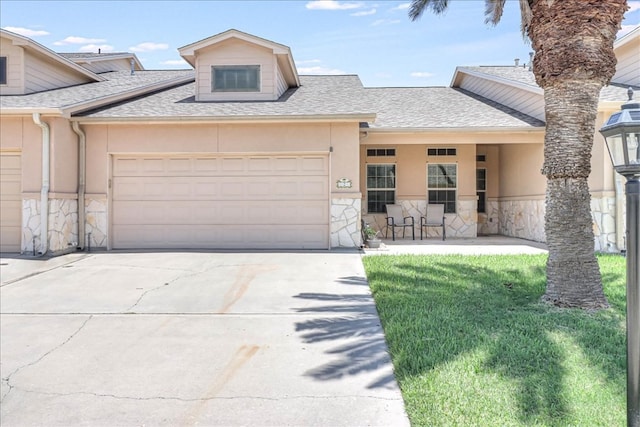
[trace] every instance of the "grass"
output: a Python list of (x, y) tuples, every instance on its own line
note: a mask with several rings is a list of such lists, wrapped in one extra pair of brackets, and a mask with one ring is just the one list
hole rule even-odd
[(364, 257), (364, 264), (381, 320), (409, 417), (413, 426), (622, 426), (626, 423), (625, 260), (622, 256), (604, 255), (598, 257), (610, 309), (594, 312), (575, 309), (558, 309), (539, 302), (545, 288), (545, 255), (494, 256), (432, 256), (400, 255)]

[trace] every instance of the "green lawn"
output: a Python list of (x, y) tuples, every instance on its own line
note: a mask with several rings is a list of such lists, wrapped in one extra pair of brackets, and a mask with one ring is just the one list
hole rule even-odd
[(365, 268), (381, 319), (409, 417), (413, 426), (622, 426), (626, 425), (625, 260), (622, 256), (599, 256), (605, 291), (612, 308), (598, 312), (554, 308), (540, 302), (545, 286), (545, 256), (435, 256), (364, 256)]

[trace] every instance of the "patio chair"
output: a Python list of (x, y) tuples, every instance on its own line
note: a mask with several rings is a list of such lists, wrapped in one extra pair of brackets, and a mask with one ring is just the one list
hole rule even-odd
[(446, 231), (444, 211), (444, 204), (427, 204), (426, 215), (421, 217), (420, 222), (420, 239), (423, 240), (423, 231), (426, 236), (428, 227), (442, 227), (442, 241), (446, 240)]
[(403, 234), (403, 239), (405, 236), (405, 230), (407, 227), (411, 228), (413, 241), (415, 239), (414, 218), (411, 216), (403, 216), (402, 209), (400, 205), (391, 204), (387, 204), (386, 207), (387, 216), (386, 217), (386, 222), (385, 237), (386, 239), (390, 227), (392, 231), (392, 240), (396, 241), (395, 240), (395, 228), (402, 228)]

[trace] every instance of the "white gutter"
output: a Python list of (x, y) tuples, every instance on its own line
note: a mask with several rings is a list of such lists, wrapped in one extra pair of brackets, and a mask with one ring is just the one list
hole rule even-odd
[(74, 121), (75, 122), (71, 122), (72, 128), (78, 136), (78, 143), (79, 147), (78, 152), (78, 229), (78, 249), (85, 249), (85, 204), (86, 170), (86, 135), (79, 125), (79, 123)]
[(173, 124), (195, 122), (216, 124), (214, 123), (235, 123), (239, 122), (246, 123), (282, 123), (294, 121), (299, 121), (312, 123), (319, 122), (342, 122), (365, 121), (375, 121), (376, 115), (372, 113), (355, 113), (353, 114), (319, 115), (265, 115), (221, 116), (189, 116), (143, 117), (139, 116), (133, 117), (104, 117), (82, 116), (75, 116), (70, 118), (71, 121), (78, 121), (84, 125), (95, 124), (106, 124), (129, 123), (149, 124), (154, 123)]
[(42, 128), (42, 181), (41, 194), (40, 233), (41, 247), (40, 251), (41, 255), (45, 255), (48, 250), (48, 205), (50, 181), (50, 132), (49, 125), (41, 121), (40, 113), (33, 113), (32, 117), (35, 124)]

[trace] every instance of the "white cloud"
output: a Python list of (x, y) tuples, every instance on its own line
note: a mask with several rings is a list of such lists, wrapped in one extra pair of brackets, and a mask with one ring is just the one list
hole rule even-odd
[(181, 59), (177, 60), (169, 60), (161, 62), (161, 64), (166, 65), (188, 65), (188, 64), (185, 60)]
[(160, 50), (165, 50), (169, 48), (168, 44), (162, 43), (145, 42), (139, 44), (135, 46), (130, 47), (129, 50), (133, 52), (146, 52)]
[(309, 1), (306, 5), (306, 9), (317, 10), (346, 10), (357, 9), (363, 7), (363, 3), (359, 2), (343, 2), (335, 0), (315, 0)]
[(364, 16), (373, 15), (376, 13), (376, 9), (372, 9), (368, 11), (363, 11), (352, 13), (351, 16), (359, 17), (360, 16)]
[(92, 52), (96, 53), (100, 50), (102, 52), (112, 52), (114, 49), (114, 47), (110, 45), (104, 44), (100, 45), (94, 44), (91, 44), (80, 47), (79, 50), (81, 52)]
[(620, 30), (619, 30), (617, 34), (617, 38), (619, 38), (627, 34), (631, 31), (637, 27), (637, 25), (622, 25)]
[(42, 30), (34, 30), (26, 28), (20, 27), (9, 27), (11, 26), (2, 28), (6, 30), (26, 37), (32, 37), (45, 36), (50, 34), (49, 32)]
[(628, 1), (628, 4), (629, 8), (626, 13), (631, 13), (640, 10), (640, 1)]
[(410, 6), (410, 3), (403, 3), (391, 9), (392, 11), (399, 10), (408, 10)]
[(391, 25), (398, 24), (402, 22), (401, 20), (400, 20), (379, 19), (370, 24), (373, 26), (387, 25)]
[(305, 64), (316, 64), (321, 63), (321, 60), (317, 59), (310, 59), (312, 60), (308, 60), (298, 61), (296, 62), (296, 66), (299, 66)]
[(57, 46), (61, 46), (71, 44), (88, 44), (103, 43), (107, 41), (104, 39), (90, 38), (70, 36), (62, 40), (52, 43)]
[(309, 67), (299, 67), (297, 71), (301, 74), (322, 75), (336, 75), (347, 74), (343, 71), (338, 69), (332, 69), (327, 67), (319, 66), (313, 66)]
[(420, 78), (429, 78), (434, 76), (434, 74), (433, 73), (425, 72), (413, 72), (409, 74), (411, 77)]

